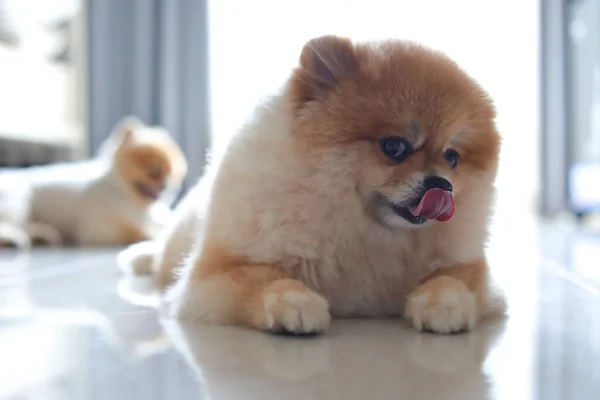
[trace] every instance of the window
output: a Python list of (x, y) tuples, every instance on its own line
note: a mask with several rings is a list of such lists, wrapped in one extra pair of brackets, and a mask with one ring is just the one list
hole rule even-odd
[(83, 149), (85, 144), (84, 128), (85, 107), (83, 55), (85, 32), (81, 0), (0, 0), (0, 89), (0, 139), (13, 139), (62, 145), (67, 144), (77, 150)]

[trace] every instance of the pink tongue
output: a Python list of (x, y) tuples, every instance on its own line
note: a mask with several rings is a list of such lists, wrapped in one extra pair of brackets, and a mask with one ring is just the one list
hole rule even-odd
[(452, 218), (455, 208), (452, 193), (439, 188), (435, 188), (429, 190), (425, 193), (416, 207), (410, 207), (409, 209), (413, 216), (421, 216), (428, 219), (437, 219), (438, 221), (445, 222)]

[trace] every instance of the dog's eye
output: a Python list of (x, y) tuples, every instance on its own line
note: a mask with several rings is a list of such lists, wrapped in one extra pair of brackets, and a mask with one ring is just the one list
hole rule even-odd
[(458, 152), (452, 149), (448, 149), (444, 154), (444, 157), (452, 169), (456, 168), (458, 164), (459, 156)]
[(379, 143), (381, 151), (389, 158), (397, 162), (403, 161), (407, 157), (410, 155), (411, 148), (409, 143), (403, 139), (398, 137), (389, 137), (381, 140)]

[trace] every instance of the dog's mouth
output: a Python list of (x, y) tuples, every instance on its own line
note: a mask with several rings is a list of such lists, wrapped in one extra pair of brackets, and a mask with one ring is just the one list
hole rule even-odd
[(455, 207), (453, 195), (451, 191), (440, 188), (432, 188), (421, 193), (413, 199), (399, 204), (388, 202), (388, 204), (395, 214), (399, 216), (414, 225), (419, 225), (434, 219), (441, 222), (445, 222), (451, 219), (454, 214)]
[(455, 208), (454, 199), (451, 191), (438, 188), (433, 188), (426, 191), (420, 199), (412, 205), (407, 207), (413, 217), (418, 218), (435, 219), (441, 222), (445, 222), (451, 219), (454, 213)]
[(152, 186), (139, 182), (135, 183), (134, 182), (134, 186), (139, 195), (145, 199), (149, 200), (150, 201), (156, 201), (160, 197), (161, 191), (160, 189), (153, 188)]

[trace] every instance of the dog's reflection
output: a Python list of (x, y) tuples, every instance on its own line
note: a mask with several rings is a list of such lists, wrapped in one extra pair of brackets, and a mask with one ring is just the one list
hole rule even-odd
[(322, 337), (300, 338), (275, 336), (234, 327), (170, 324), (165, 325), (173, 342), (200, 376), (212, 399), (368, 399), (406, 398), (411, 399), (486, 399), (490, 389), (483, 366), (489, 352), (503, 331), (504, 321), (480, 325), (473, 333), (448, 336), (415, 333), (397, 321), (345, 320), (334, 322), (330, 332)]

